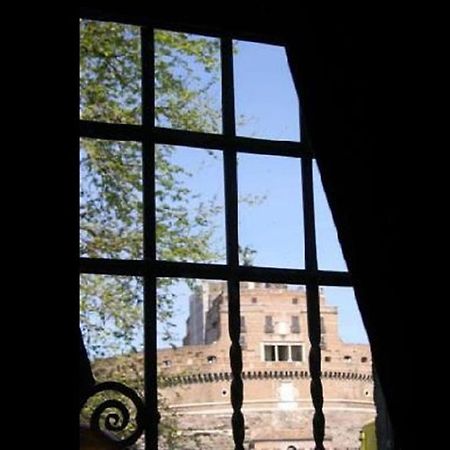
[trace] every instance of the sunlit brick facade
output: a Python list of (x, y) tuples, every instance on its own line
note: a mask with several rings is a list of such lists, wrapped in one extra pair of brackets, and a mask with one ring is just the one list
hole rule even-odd
[[(293, 289), (283, 285), (270, 285), (259, 283), (241, 283), (241, 341), (243, 357), (244, 402), (242, 410), (246, 421), (246, 448), (258, 450), (286, 450), (291, 445), (297, 450), (314, 448), (312, 433), (312, 416), (314, 412), (310, 396), (310, 380), (307, 360), (309, 349), (305, 292), (302, 288)], [(225, 283), (209, 282), (190, 299), (190, 316), (187, 322), (187, 332), (183, 346), (175, 349), (163, 349), (158, 352), (158, 364), (161, 376), (161, 390), (171, 409), (178, 414), (180, 432), (192, 437), (205, 449), (234, 449), (231, 430), (230, 379), (228, 320), (228, 301)], [(362, 426), (374, 418), (372, 367), (370, 348), (365, 344), (347, 344), (342, 341), (338, 332), (338, 311), (336, 307), (328, 305), (322, 293), (320, 298), (322, 342), (322, 377), (326, 426), (325, 446), (329, 450), (359, 449), (359, 432)]]

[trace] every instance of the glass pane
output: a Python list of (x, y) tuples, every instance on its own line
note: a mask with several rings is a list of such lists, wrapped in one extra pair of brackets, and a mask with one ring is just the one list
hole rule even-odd
[[(245, 448), (264, 449), (287, 449), (289, 445), (294, 445), (298, 448), (313, 447), (312, 426), (313, 409), (310, 396), (310, 380), (308, 376), (308, 361), (298, 357), (300, 347), (309, 348), (307, 329), (306, 302), (306, 293), (303, 286), (289, 286), (280, 284), (241, 282), (240, 290), (241, 314), (246, 316), (246, 337), (247, 347), (243, 351), (244, 394), (243, 411), (246, 425)], [(291, 317), (298, 317), (301, 333), (291, 333)], [(269, 333), (265, 331), (266, 317), (272, 317), (273, 332)], [(257, 302), (253, 303), (252, 298), (257, 298)], [(297, 298), (297, 303), (293, 303), (293, 298)]]
[(289, 359), (289, 357), (288, 346), (284, 346), (280, 345), (278, 347), (278, 361), (288, 361)]
[(367, 337), (356, 302), (352, 288), (334, 287), (322, 287), (321, 292), (321, 312), (325, 331), (322, 335), (324, 342), (322, 349), (322, 381), (324, 393), (324, 410), (326, 421), (326, 432), (332, 439), (333, 445), (337, 448), (359, 448), (360, 442), (360, 432), (365, 425), (374, 421), (376, 414), (376, 407), (374, 403), (374, 384), (372, 374), (372, 363), (371, 352)]
[(239, 222), (240, 264), (247, 265), (293, 268), (304, 268), (303, 218), (301, 184), (301, 164), (298, 159), (275, 156), (267, 156), (248, 154), (238, 154)]
[(299, 317), (297, 316), (292, 316), (291, 319), (291, 332), (295, 333), (299, 333), (300, 331), (300, 326)]
[(241, 324), (240, 329), (241, 333), (245, 333), (246, 331), (245, 320), (245, 316), (241, 316), (240, 318)]
[(140, 49), (140, 27), (109, 22), (104, 22), (80, 20), (80, 115), (81, 119), (114, 123), (140, 124), (141, 120), (141, 72)]
[(227, 292), (226, 282), (191, 279), (158, 278), (158, 348), (177, 348), (186, 346), (210, 344), (220, 338), (228, 339), (228, 322), (217, 312), (226, 306)]
[(346, 263), (343, 257), (342, 250), (337, 236), (337, 232), (323, 188), (320, 175), (316, 161), (314, 159), (313, 166), (314, 204), (315, 210), (318, 266), (320, 270), (347, 271)]
[(162, 145), (156, 145), (156, 209), (157, 231), (157, 257), (162, 260), (177, 261), (225, 263), (225, 233), (223, 167), (222, 152)]
[(221, 88), (220, 65), (220, 39), (163, 30), (155, 30), (155, 126), (193, 131), (221, 133)]
[[(229, 351), (230, 343), (228, 332), (228, 303), (226, 283), (221, 281), (194, 280), (158, 278), (158, 321), (157, 325), (158, 349), (158, 399), (161, 416), (159, 443), (158, 448), (171, 450), (177, 448), (184, 449), (213, 448), (234, 449), (231, 431), (230, 376)], [(220, 434), (206, 430), (221, 430)]]
[(288, 64), (284, 47), (241, 41), (234, 41), (234, 79), (235, 87), (236, 123), (237, 135), (276, 140), (285, 140), (300, 141), (299, 103)]
[(142, 350), (143, 340), (142, 278), (133, 277), (86, 274), (80, 274), (80, 324), (89, 357), (93, 360), (138, 352)]
[(292, 361), (303, 361), (302, 348), (301, 346), (293, 345), (291, 348)]
[(95, 139), (80, 139), (80, 256), (95, 258), (125, 258), (136, 259), (142, 257), (143, 234), (142, 215), (142, 177), (141, 146), (137, 143), (101, 140)]
[[(94, 377), (97, 382), (114, 381), (119, 382), (133, 389), (144, 400), (143, 329), (143, 318), (142, 279), (134, 277), (82, 274), (80, 278), (80, 327)], [(94, 409), (107, 400), (117, 400), (124, 404), (130, 413), (130, 424), (123, 430), (111, 434), (122, 439), (129, 436), (136, 428), (135, 414), (136, 410), (132, 402), (123, 395), (114, 391), (108, 391), (97, 394), (89, 399), (82, 411), (80, 418), (81, 424), (87, 425)], [(106, 414), (116, 413), (123, 418), (119, 410), (111, 406), (102, 415), (100, 421), (101, 429), (105, 431), (105, 420)], [(144, 442), (142, 437), (139, 442)]]
[(275, 346), (271, 345), (265, 345), (264, 347), (265, 355), (264, 360), (267, 361), (274, 361), (276, 360), (275, 353)]

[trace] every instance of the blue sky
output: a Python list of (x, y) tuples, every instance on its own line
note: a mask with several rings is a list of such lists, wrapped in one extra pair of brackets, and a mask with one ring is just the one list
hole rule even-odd
[[(240, 198), (265, 197), (252, 205), (244, 201), (239, 205), (239, 242), (241, 246), (249, 246), (256, 251), (254, 265), (277, 267), (304, 268), (303, 228), (300, 161), (294, 158), (244, 154), (238, 155), (238, 189)], [(245, 120), (237, 126), (237, 135), (279, 140), (300, 140), (298, 104), (284, 49), (280, 47), (250, 43), (239, 41), (235, 60), (235, 94), (236, 114), (244, 116)], [(180, 147), (174, 152), (173, 161), (183, 166), (194, 175), (185, 182), (194, 193), (201, 193), (203, 198), (215, 198), (218, 203), (223, 205), (223, 177), (222, 156), (220, 152), (209, 152), (205, 150)], [(320, 269), (345, 271), (346, 267), (337, 238), (336, 232), (322, 187), (317, 166), (313, 171), (316, 220), (318, 261)], [(324, 288), (324, 293), (329, 304), (338, 306), (340, 335), (347, 342), (368, 342), (351, 288)], [(184, 325), (187, 314), (189, 290), (183, 286), (176, 286), (178, 333), (180, 340), (184, 335)], [(221, 213), (215, 222), (217, 248), (224, 255), (224, 217)]]

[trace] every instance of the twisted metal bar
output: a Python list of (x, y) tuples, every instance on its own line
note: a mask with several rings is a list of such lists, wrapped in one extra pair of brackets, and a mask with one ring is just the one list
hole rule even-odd
[[(311, 377), (310, 391), (314, 408), (313, 427), (313, 434), (315, 442), (315, 450), (325, 450), (323, 445), (325, 425), (325, 418), (323, 412), (323, 390), (321, 380), (321, 354), (320, 343), (321, 339), (320, 318), (320, 302), (317, 282), (306, 282), (307, 311), (308, 333), (311, 346), (309, 354), (309, 365)], [(307, 157), (302, 160), (301, 168), (304, 206), (303, 210), (304, 214), (305, 262), (306, 271), (317, 274), (318, 270), (315, 231), (314, 192), (313, 185), (312, 158)], [(303, 139), (309, 140), (303, 121), (302, 119), (300, 123)]]
[[(124, 448), (133, 445), (141, 436), (145, 428), (145, 407), (143, 401), (134, 390), (118, 382), (104, 382), (94, 386), (90, 392), (89, 396), (80, 410), (81, 411), (88, 400), (101, 392), (112, 391), (123, 395), (133, 402), (135, 410), (135, 415), (136, 427), (129, 436), (124, 439), (118, 438), (118, 445)], [(108, 399), (99, 404), (92, 413), (90, 420), (90, 426), (92, 430), (101, 431), (102, 419), (102, 414), (109, 409), (114, 409), (120, 413), (109, 412), (103, 419), (104, 423), (104, 429), (116, 433), (125, 430), (130, 423), (130, 412), (127, 406), (121, 400), (115, 399)]]
[(235, 445), (235, 450), (244, 450), (243, 444), (245, 437), (245, 429), (244, 418), (241, 410), (243, 402), (242, 360), (242, 351), (239, 343), (240, 335), (239, 292), (239, 283), (234, 280), (228, 283), (229, 289), (229, 310), (228, 319), (229, 333), (231, 341), (230, 352), (230, 362), (232, 375), (231, 388), (231, 401), (233, 410), (232, 421), (233, 438)]
[[(232, 276), (228, 280), (228, 325), (231, 342), (230, 353), (230, 362), (232, 375), (231, 388), (231, 401), (233, 410), (232, 421), (233, 438), (235, 445), (235, 450), (244, 450), (243, 444), (245, 436), (244, 418), (241, 409), (243, 401), (243, 385), (241, 376), (242, 368), (242, 353), (240, 343), (240, 331), (241, 327), (240, 312), (240, 301), (239, 282), (236, 275), (239, 265), (238, 236), (238, 199), (237, 176), (237, 152), (233, 145), (226, 145), (224, 155), (225, 204), (226, 208), (226, 229), (227, 263), (232, 272)], [(233, 43), (231, 37), (221, 37), (222, 94), (223, 134), (231, 140), (236, 136), (234, 95), (233, 52)]]
[(310, 388), (311, 395), (314, 408), (313, 425), (313, 434), (315, 442), (315, 450), (325, 450), (323, 443), (325, 430), (325, 418), (323, 412), (323, 389), (321, 379), (321, 359), (320, 338), (321, 334), (320, 325), (319, 294), (317, 285), (309, 285), (306, 290), (307, 298), (307, 308), (308, 332), (311, 345), (309, 356), (309, 366), (311, 379)]

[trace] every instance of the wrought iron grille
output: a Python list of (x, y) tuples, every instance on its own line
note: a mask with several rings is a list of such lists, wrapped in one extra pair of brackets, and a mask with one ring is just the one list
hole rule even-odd
[[(142, 101), (142, 125), (136, 125), (80, 120), (80, 137), (137, 142), (142, 143), (143, 209), (143, 224), (144, 256), (142, 260), (93, 258), (80, 258), (80, 274), (93, 274), (138, 276), (144, 279), (144, 346), (145, 402), (138, 408), (143, 411), (139, 419), (139, 434), (145, 429), (145, 445), (148, 450), (158, 448), (158, 425), (159, 419), (157, 389), (156, 281), (158, 277), (174, 277), (225, 280), (228, 286), (229, 304), (229, 320), (231, 384), (232, 427), (235, 450), (244, 450), (244, 417), (242, 411), (243, 389), (241, 339), (240, 281), (250, 281), (267, 283), (302, 284), (306, 286), (308, 325), (310, 345), (309, 368), (311, 377), (310, 390), (315, 412), (313, 419), (313, 434), (317, 450), (324, 450), (323, 442), (325, 425), (321, 376), (321, 330), (319, 300), (319, 286), (352, 286), (349, 273), (318, 270), (316, 248), (313, 188), (313, 152), (307, 142), (304, 122), (300, 121), (302, 142), (269, 140), (236, 136), (233, 63), (233, 39), (280, 45), (284, 43), (264, 36), (233, 34), (219, 30), (197, 29), (172, 23), (153, 22), (149, 17), (141, 17), (134, 24), (141, 28)], [(155, 179), (155, 147), (158, 143), (218, 150), (223, 153), (225, 190), (226, 248), (226, 265), (166, 261), (157, 259), (156, 248)], [(296, 158), (301, 165), (304, 221), (305, 269), (276, 268), (239, 265), (238, 220), (237, 152)], [(154, 41), (154, 29), (193, 33), (219, 38), (221, 44), (222, 134), (176, 130), (155, 126)], [(81, 19), (130, 23), (126, 18), (111, 14), (106, 15), (84, 9), (81, 13)], [(123, 389), (111, 383), (108, 388)], [(130, 444), (129, 439), (122, 444)]]

